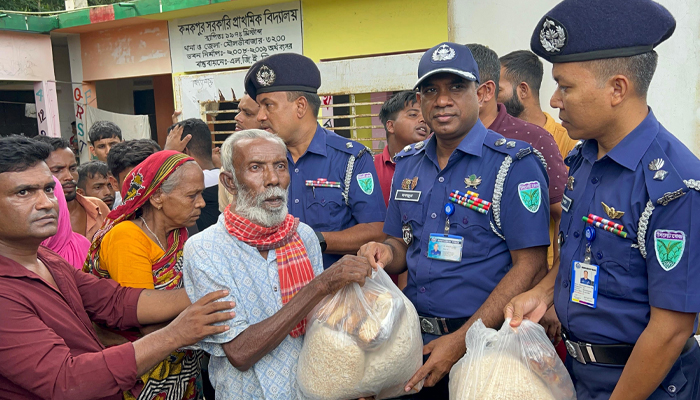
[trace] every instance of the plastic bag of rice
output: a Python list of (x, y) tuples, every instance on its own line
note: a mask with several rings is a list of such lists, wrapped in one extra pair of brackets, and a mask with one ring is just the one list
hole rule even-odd
[(506, 400), (576, 400), (576, 395), (571, 378), (548, 338), (543, 327), (529, 320), (524, 320), (521, 326), (516, 329), (509, 327), (510, 320), (506, 320), (499, 331), (486, 327), (479, 319), (468, 331), (465, 339), (467, 348), (465, 356), (455, 364), (450, 372), (449, 383), (450, 400), (474, 400), (483, 399)]
[(422, 341), (417, 312), (410, 302), (393, 283), (384, 270), (377, 270), (362, 288), (357, 284), (348, 285), (337, 293), (324, 299), (310, 315), (297, 369), (297, 382), (303, 398), (314, 400), (340, 400), (374, 396), (380, 399), (401, 396), (406, 383), (422, 365)]

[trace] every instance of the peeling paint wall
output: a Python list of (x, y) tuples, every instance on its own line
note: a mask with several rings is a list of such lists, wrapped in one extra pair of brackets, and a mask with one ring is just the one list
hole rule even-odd
[(81, 34), (81, 43), (84, 79), (90, 81), (165, 74), (171, 73), (171, 65), (167, 21), (157, 21), (151, 23), (141, 24), (108, 30)]
[(31, 81), (54, 80), (54, 75), (51, 42), (49, 35), (22, 33), (7, 31), (0, 31), (0, 80), (17, 81)]

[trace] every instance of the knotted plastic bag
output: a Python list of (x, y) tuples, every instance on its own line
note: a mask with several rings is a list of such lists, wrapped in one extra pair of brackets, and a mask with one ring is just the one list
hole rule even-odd
[(405, 385), (422, 364), (422, 341), (417, 312), (411, 303), (394, 284), (386, 273), (381, 269), (374, 272), (372, 277), (366, 280), (365, 285), (351, 284), (321, 301), (309, 316), (304, 342), (297, 368), (297, 383), (303, 398), (314, 400), (339, 400), (375, 396), (379, 399), (403, 396)]
[(481, 399), (502, 400), (575, 400), (576, 396), (572, 381), (568, 373), (547, 336), (543, 327), (527, 319), (517, 328), (510, 328), (510, 320), (506, 320), (499, 331), (487, 327), (479, 320), (467, 331), (466, 340), (467, 352), (463, 358), (454, 365), (451, 371), (449, 384), (450, 400), (477, 400)]

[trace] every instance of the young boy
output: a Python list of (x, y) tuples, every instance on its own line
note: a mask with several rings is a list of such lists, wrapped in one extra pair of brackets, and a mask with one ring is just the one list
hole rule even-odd
[(90, 143), (89, 148), (92, 155), (96, 157), (100, 161), (107, 163), (107, 156), (109, 152), (114, 145), (123, 141), (121, 129), (114, 123), (107, 121), (96, 121), (91, 127), (88, 133)]
[(106, 163), (99, 161), (92, 161), (81, 165), (78, 168), (79, 179), (77, 185), (77, 192), (83, 196), (95, 197), (101, 199), (111, 210), (115, 200), (115, 191), (109, 180), (109, 170)]

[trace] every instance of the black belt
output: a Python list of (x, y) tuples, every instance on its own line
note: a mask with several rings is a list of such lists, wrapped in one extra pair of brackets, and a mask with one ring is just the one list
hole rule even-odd
[[(635, 345), (629, 344), (603, 345), (594, 345), (589, 343), (573, 341), (570, 333), (562, 327), (562, 336), (568, 352), (571, 357), (583, 364), (592, 363), (614, 365), (625, 365), (632, 353)], [(698, 344), (694, 337), (690, 337), (684, 346), (682, 354), (690, 350)]]
[(439, 336), (452, 333), (458, 330), (467, 322), (469, 318), (455, 318), (451, 319), (445, 318), (433, 317), (419, 316), (420, 325), (422, 333), (430, 334)]

